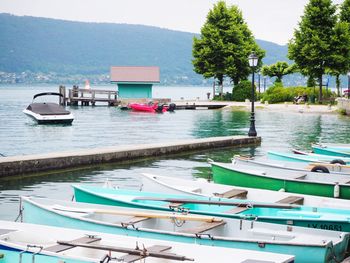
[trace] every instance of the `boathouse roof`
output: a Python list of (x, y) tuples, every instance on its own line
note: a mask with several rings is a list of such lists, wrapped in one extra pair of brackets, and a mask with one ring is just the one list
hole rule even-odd
[(160, 74), (159, 67), (153, 66), (112, 66), (111, 68), (110, 77), (110, 81), (113, 82), (127, 82), (153, 83), (159, 83), (160, 81)]

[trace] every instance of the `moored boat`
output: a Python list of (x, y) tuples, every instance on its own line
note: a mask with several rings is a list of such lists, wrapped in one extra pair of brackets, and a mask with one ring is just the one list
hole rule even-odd
[(290, 224), (298, 226), (350, 232), (350, 210), (302, 206), (293, 204), (279, 203), (269, 203), (258, 201), (246, 200), (232, 200), (225, 198), (220, 198), (184, 195), (166, 194), (162, 193), (126, 190), (107, 188), (89, 185), (73, 185), (75, 198), (79, 202), (83, 202), (94, 203), (144, 209), (152, 209), (166, 211), (184, 211), (193, 214), (207, 215), (221, 217), (251, 220), (265, 222), (281, 224)]
[(340, 149), (344, 151), (350, 151), (350, 144), (342, 143), (316, 143), (312, 145), (317, 145), (323, 147), (331, 148)]
[(344, 157), (350, 157), (350, 148), (335, 148), (319, 145), (312, 145), (312, 149), (315, 154), (319, 154), (326, 155)]
[(241, 164), (248, 165), (252, 167), (272, 167), (282, 169), (298, 171), (311, 172), (317, 172), (330, 173), (346, 175), (350, 175), (350, 165), (343, 165), (336, 163), (337, 164), (310, 162), (311, 163), (299, 162), (295, 162), (276, 160), (260, 159), (256, 159), (253, 157), (247, 157), (236, 155), (232, 160), (232, 164)]
[(275, 203), (283, 203), (298, 204), (307, 206), (335, 208), (346, 209), (350, 209), (350, 200), (332, 198), (309, 195), (298, 194), (253, 188), (231, 186), (231, 185), (218, 184), (204, 180), (195, 180), (181, 179), (176, 177), (162, 176), (143, 173), (142, 176), (142, 190), (151, 191), (155, 190), (159, 192), (171, 194), (188, 194), (197, 196), (220, 197), (233, 199), (246, 200)]
[(313, 173), (293, 171), (288, 171), (281, 169), (266, 167), (262, 168), (239, 165), (233, 165), (230, 163), (211, 162), (213, 177), (214, 182), (222, 184), (256, 188), (279, 191), (329, 197), (333, 197), (345, 199), (350, 199), (350, 178), (348, 175), (344, 175), (321, 173)]
[[(231, 262), (233, 257), (239, 262), (255, 262), (258, 260), (263, 260), (284, 263), (293, 262), (293, 256), (281, 254), (238, 249), (215, 247), (203, 246), (195, 244), (184, 244), (177, 242), (173, 242), (142, 238), (131, 237), (98, 232), (90, 230), (78, 230), (70, 228), (55, 227), (42, 225), (23, 223), (19, 223), (4, 221), (0, 221), (0, 247), (1, 263), (12, 263), (16, 262), (25, 263), (77, 263), (138, 262), (154, 263), (167, 262), (190, 262), (207, 263), (212, 262), (213, 255), (220, 255), (220, 262)], [(331, 242), (328, 242), (323, 248), (328, 248)]]
[(288, 153), (272, 151), (268, 151), (268, 158), (272, 160), (290, 161), (295, 162), (309, 162), (331, 163), (350, 164), (350, 158), (346, 157), (333, 156), (317, 154), (306, 153), (302, 154)]
[(57, 103), (49, 102), (35, 102), (35, 98), (46, 96), (57, 96), (62, 97), (63, 95), (59, 93), (51, 92), (45, 92), (34, 95), (33, 101), (27, 108), (23, 110), (23, 114), (24, 113), (35, 120), (39, 124), (70, 124), (73, 122), (74, 118), (73, 114), (62, 106)]
[(167, 111), (174, 111), (175, 107), (176, 107), (175, 104), (171, 103), (170, 105), (166, 105), (155, 103), (146, 104), (138, 103), (132, 103), (128, 105), (132, 110), (137, 111), (146, 112), (159, 113), (163, 113)]
[[(251, 221), (232, 219), (219, 219), (211, 217), (207, 217), (165, 212), (123, 208), (92, 204), (79, 203), (67, 201), (33, 198), (23, 198), (23, 219), (28, 222), (43, 224), (63, 225), (72, 228), (79, 228), (88, 231), (92, 229), (108, 233), (166, 240), (185, 243), (195, 243), (204, 247), (225, 247), (277, 253), (283, 253), (287, 251), (295, 256), (296, 262), (333, 262), (333, 260), (342, 260), (348, 252), (349, 240), (349, 233), (316, 229), (312, 229)], [(191, 217), (198, 217), (192, 221)]]

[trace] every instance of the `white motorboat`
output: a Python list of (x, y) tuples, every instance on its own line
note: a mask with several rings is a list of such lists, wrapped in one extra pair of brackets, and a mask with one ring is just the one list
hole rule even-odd
[(43, 93), (39, 93), (34, 95), (32, 103), (23, 111), (24, 113), (35, 120), (39, 124), (59, 124), (57, 123), (66, 124), (71, 124), (74, 119), (73, 114), (62, 106), (57, 103), (49, 102), (33, 102), (36, 98), (44, 96), (57, 96), (62, 97), (63, 95), (59, 93), (53, 92), (45, 92)]

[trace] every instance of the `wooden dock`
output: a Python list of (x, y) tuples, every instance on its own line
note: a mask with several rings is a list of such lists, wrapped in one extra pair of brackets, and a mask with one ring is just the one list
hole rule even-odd
[(80, 89), (76, 86), (73, 86), (73, 88), (68, 90), (68, 98), (66, 95), (66, 90), (64, 86), (60, 86), (59, 91), (64, 97), (60, 100), (60, 105), (69, 105), (78, 106), (80, 102), (81, 106), (88, 106), (90, 105), (95, 106), (97, 102), (107, 103), (109, 107), (110, 106), (117, 106), (119, 102), (118, 101), (118, 95), (117, 91), (111, 90), (89, 89)]
[(197, 103), (185, 103), (187, 104), (180, 103), (176, 103), (176, 110), (192, 110), (209, 109), (219, 109), (224, 107), (228, 105), (224, 104), (216, 104), (210, 103), (201, 102)]

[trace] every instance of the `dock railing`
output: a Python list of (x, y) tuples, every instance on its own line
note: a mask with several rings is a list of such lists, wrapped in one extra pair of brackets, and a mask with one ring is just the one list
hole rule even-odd
[(68, 104), (73, 105), (77, 105), (80, 101), (82, 106), (88, 106), (90, 103), (94, 106), (97, 102), (104, 102), (108, 103), (109, 106), (114, 106), (118, 105), (118, 95), (117, 91), (108, 90), (92, 89), (80, 89), (76, 86), (75, 86), (71, 89), (69, 89), (68, 96)]

